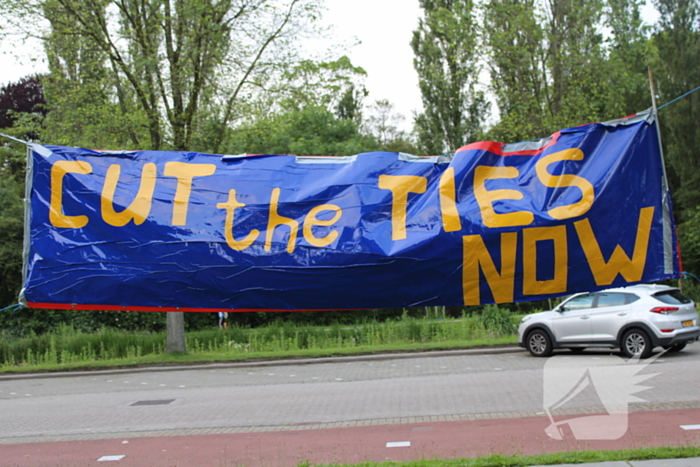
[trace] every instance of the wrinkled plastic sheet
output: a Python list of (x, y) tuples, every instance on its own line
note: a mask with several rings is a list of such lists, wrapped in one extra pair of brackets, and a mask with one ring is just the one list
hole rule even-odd
[(540, 141), (508, 145), (486, 142), (465, 146), (451, 156), (421, 157), (377, 151), (343, 158), (282, 155), (226, 156), (188, 152), (151, 151), (111, 152), (56, 146), (33, 147), (31, 157), (24, 284), (20, 299), (30, 307), (114, 310), (205, 311), (358, 309), (473, 304), (539, 299), (679, 276), (676, 238), (669, 223), (670, 202), (663, 188), (663, 173), (655, 122), (641, 119), (623, 124), (595, 124), (566, 129)]

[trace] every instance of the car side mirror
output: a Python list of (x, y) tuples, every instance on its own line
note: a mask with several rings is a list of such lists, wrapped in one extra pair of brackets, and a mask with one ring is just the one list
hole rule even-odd
[(556, 311), (560, 313), (567, 311), (567, 310), (566, 306), (561, 305), (556, 308), (555, 307), (555, 312)]

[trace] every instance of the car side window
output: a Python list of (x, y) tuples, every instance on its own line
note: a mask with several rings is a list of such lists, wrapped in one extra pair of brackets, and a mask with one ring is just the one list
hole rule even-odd
[(594, 298), (594, 294), (585, 294), (573, 298), (566, 302), (563, 307), (563, 311), (568, 311), (592, 308)]
[(626, 293), (622, 295), (625, 295), (627, 299), (627, 303), (630, 304), (635, 302), (641, 298), (635, 294), (630, 293)]
[(597, 305), (598, 308), (602, 307), (606, 307), (621, 306), (629, 302), (627, 302), (626, 294), (620, 293), (601, 292), (597, 294), (598, 298)]

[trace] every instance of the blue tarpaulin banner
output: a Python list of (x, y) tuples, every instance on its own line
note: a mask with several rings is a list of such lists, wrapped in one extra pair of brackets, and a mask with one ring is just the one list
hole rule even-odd
[(677, 245), (655, 119), (648, 112), (629, 119), (565, 129), (543, 140), (508, 145), (486, 142), (467, 145), (452, 155), (423, 157), (377, 151), (348, 157), (273, 155), (226, 156), (189, 152), (159, 151), (97, 151), (68, 147), (31, 145), (27, 203), (24, 284), (20, 299), (30, 307), (117, 310), (203, 311), (360, 309), (444, 305), (471, 305), (539, 299), (633, 283), (664, 280), (680, 275)]

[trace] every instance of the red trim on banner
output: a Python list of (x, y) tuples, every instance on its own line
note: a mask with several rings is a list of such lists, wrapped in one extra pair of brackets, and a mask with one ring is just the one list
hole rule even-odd
[(548, 144), (539, 149), (509, 152), (504, 152), (503, 148), (511, 144), (502, 143), (489, 141), (477, 142), (469, 144), (460, 148), (457, 153), (470, 150), (484, 150), (500, 156), (533, 156), (539, 154), (549, 147), (555, 144), (558, 140), (560, 136), (561, 132), (557, 132), (551, 135), (552, 139)]
[[(115, 305), (66, 304), (27, 302), (28, 308), (66, 310), (108, 311), (129, 311), (152, 312), (170, 312), (174, 311), (187, 312), (293, 312), (316, 311), (334, 311), (341, 310), (340, 308), (322, 309), (239, 309), (217, 308), (196, 308), (180, 307), (175, 309), (168, 307), (123, 306)], [(356, 309), (347, 309), (351, 311)]]

